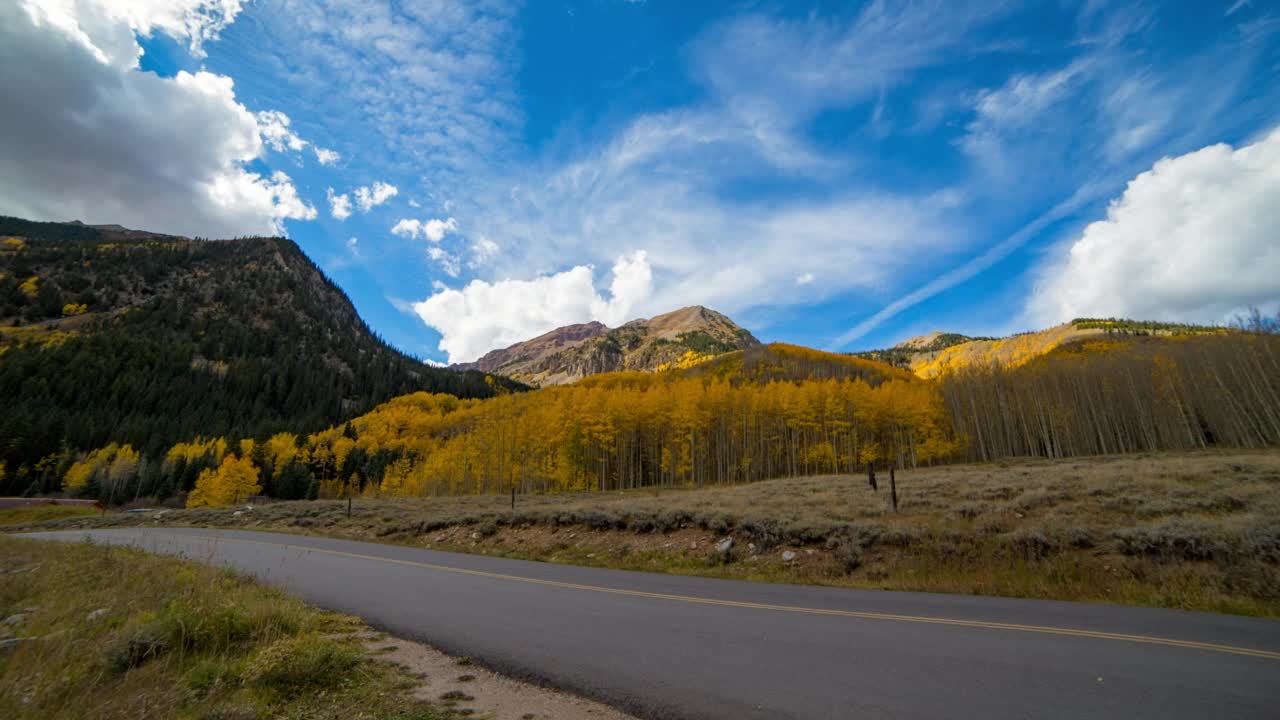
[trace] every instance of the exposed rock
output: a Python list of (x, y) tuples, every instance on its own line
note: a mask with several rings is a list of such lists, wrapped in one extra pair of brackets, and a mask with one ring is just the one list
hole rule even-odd
[(91, 612), (86, 616), (86, 620), (90, 622), (96, 621), (102, 617), (108, 612), (108, 608), (98, 608)]
[(734, 547), (734, 540), (730, 537), (726, 537), (715, 545), (717, 552), (722, 553), (727, 553)]
[(798, 556), (796, 552), (790, 550), (786, 550), (782, 552), (781, 558), (785, 562), (791, 562), (795, 560)]
[(15, 627), (24, 624), (29, 614), (25, 612), (20, 612), (9, 616), (4, 619), (2, 624), (9, 627)]
[(454, 365), (453, 369), (485, 371), (507, 376), (530, 384), (546, 386), (573, 382), (589, 375), (622, 370), (654, 370), (677, 361), (690, 352), (698, 356), (710, 356), (759, 345), (759, 341), (724, 315), (700, 306), (693, 306), (648, 319), (633, 320), (613, 330), (598, 322), (561, 327), (535, 338), (498, 350), (491, 351), (475, 362)]

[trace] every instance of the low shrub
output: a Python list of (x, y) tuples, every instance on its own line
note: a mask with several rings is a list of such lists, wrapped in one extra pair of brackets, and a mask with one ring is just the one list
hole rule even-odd
[(1056, 544), (1041, 531), (1032, 529), (1021, 528), (1002, 536), (1002, 542), (1012, 555), (1028, 560), (1039, 560), (1049, 556), (1056, 550)]
[(246, 681), (260, 688), (286, 696), (291, 696), (306, 690), (338, 688), (362, 662), (362, 656), (353, 648), (336, 640), (310, 635), (301, 635), (282, 639), (263, 649), (249, 663), (245, 673)]
[(140, 666), (173, 649), (173, 638), (178, 634), (176, 626), (171, 618), (161, 618), (144, 624), (126, 633), (109, 644), (105, 651), (105, 658), (108, 668), (114, 672), (120, 673)]
[(861, 567), (864, 558), (862, 547), (852, 541), (846, 540), (837, 545), (833, 551), (833, 557), (839, 569), (845, 574), (849, 574)]
[(1113, 533), (1121, 552), (1128, 555), (1140, 555), (1170, 559), (1202, 561), (1207, 560), (1227, 560), (1236, 554), (1237, 548), (1220, 527), (1202, 522), (1179, 519), (1171, 519), (1155, 525), (1136, 527), (1119, 530)]

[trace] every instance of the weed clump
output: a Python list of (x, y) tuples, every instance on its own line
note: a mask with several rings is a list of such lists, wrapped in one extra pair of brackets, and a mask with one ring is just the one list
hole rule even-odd
[(246, 682), (282, 696), (290, 696), (309, 689), (339, 688), (363, 661), (361, 654), (345, 643), (312, 635), (301, 635), (282, 639), (264, 649), (250, 661), (245, 673)]
[(108, 668), (114, 672), (121, 673), (140, 666), (173, 649), (173, 637), (178, 634), (178, 629), (171, 619), (165, 618), (149, 622), (109, 644), (105, 652), (105, 658)]

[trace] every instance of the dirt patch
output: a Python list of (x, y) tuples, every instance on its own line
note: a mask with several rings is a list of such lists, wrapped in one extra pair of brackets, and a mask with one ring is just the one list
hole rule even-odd
[(380, 658), (400, 666), (409, 674), (423, 683), (412, 691), (421, 700), (444, 704), (459, 713), (498, 720), (635, 720), (630, 716), (606, 705), (564, 692), (537, 686), (494, 673), (469, 663), (466, 659), (454, 658), (424, 644), (386, 636), (379, 636), (366, 639), (366, 648)]

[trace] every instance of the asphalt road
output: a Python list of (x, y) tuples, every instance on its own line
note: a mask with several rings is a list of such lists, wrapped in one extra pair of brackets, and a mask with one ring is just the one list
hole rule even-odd
[(37, 538), (130, 544), (246, 570), (317, 605), (361, 616), (375, 627), (472, 658), (496, 670), (574, 691), (649, 718), (1162, 718), (1280, 718), (1280, 622), (1201, 613), (969, 596), (884, 592), (755, 583), (594, 569), (282, 534), (194, 529), (128, 529), (34, 534)]

